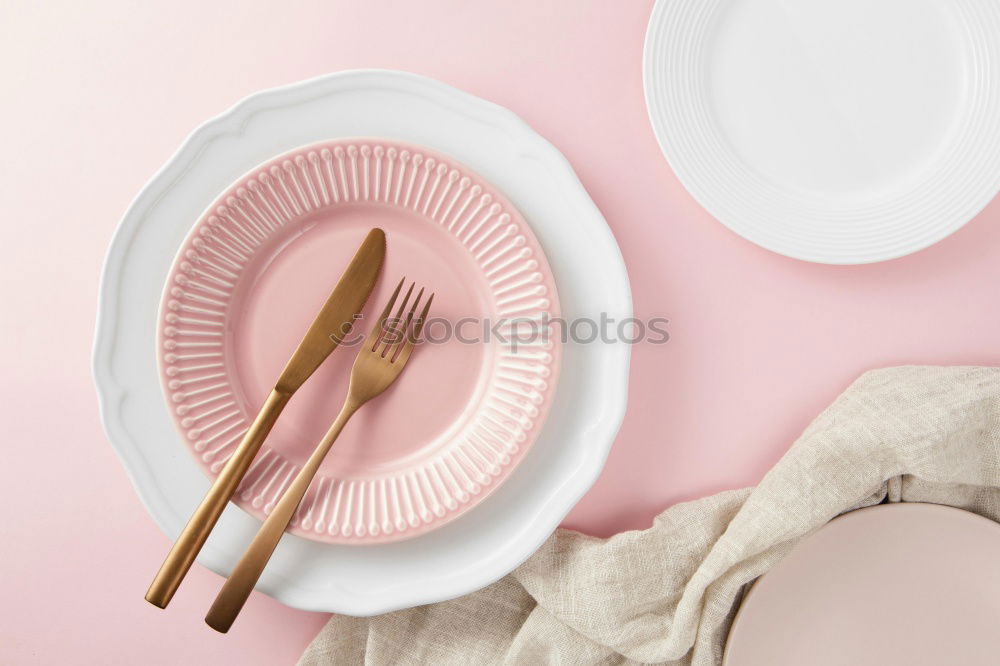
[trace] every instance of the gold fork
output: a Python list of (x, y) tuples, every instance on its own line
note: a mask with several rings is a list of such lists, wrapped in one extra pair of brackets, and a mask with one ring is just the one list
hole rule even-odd
[(395, 289), (390, 299), (358, 353), (352, 369), (348, 393), (341, 411), (311, 456), (276, 505), (225, 583), (205, 618), (208, 625), (222, 633), (227, 632), (245, 603), (305, 494), (320, 465), (351, 416), (363, 405), (385, 391), (400, 375), (419, 337), (434, 297), (431, 293), (418, 318), (413, 318), (425, 291), (421, 289), (403, 320), (403, 315), (414, 288), (412, 282), (392, 321), (389, 317), (406, 278)]

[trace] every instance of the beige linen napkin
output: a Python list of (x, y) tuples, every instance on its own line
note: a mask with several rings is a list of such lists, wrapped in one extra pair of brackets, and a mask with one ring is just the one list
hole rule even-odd
[(756, 488), (731, 491), (669, 508), (658, 517), (651, 528), (600, 539), (560, 529), (530, 559), (500, 582), (459, 599), (368, 618), (333, 617), (303, 655), (300, 664), (595, 664), (652, 663), (714, 665), (720, 662), (728, 628), (745, 586), (778, 562), (798, 540), (845, 511), (882, 502), (916, 501), (955, 505), (998, 521), (1000, 511), (1000, 368), (900, 367), (867, 372), (819, 416)]

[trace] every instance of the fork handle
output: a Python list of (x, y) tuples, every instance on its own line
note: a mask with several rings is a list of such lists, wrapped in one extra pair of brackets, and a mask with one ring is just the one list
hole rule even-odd
[(274, 390), (270, 394), (240, 443), (175, 542), (145, 595), (146, 600), (162, 609), (166, 607), (191, 566), (245, 474), (251, 463), (291, 395)]
[(320, 465), (343, 428), (359, 406), (348, 400), (322, 440), (269, 515), (223, 586), (205, 618), (207, 624), (221, 633), (227, 632), (243, 607), (303, 498)]

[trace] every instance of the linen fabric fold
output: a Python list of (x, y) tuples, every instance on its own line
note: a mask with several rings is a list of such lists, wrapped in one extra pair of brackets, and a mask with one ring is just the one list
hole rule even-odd
[(648, 663), (713, 666), (721, 662), (728, 629), (746, 587), (782, 559), (798, 541), (844, 512), (883, 502), (927, 502), (954, 506), (1000, 521), (1000, 368), (908, 366), (867, 371), (818, 417), (755, 488), (730, 491), (670, 507), (656, 518), (652, 527), (601, 539), (559, 529), (531, 558), (499, 582), (462, 598), (367, 618), (333, 617), (303, 654), (300, 664), (308, 666), (327, 664), (619, 664)]

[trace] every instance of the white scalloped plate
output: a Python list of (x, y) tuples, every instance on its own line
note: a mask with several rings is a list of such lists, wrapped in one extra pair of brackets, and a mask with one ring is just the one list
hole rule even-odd
[[(454, 157), (497, 187), (530, 222), (553, 271), (563, 318), (599, 317), (602, 312), (619, 320), (632, 316), (625, 264), (609, 229), (563, 156), (509, 111), (429, 79), (401, 72), (354, 70), (256, 94), (198, 129), (137, 197), (122, 220), (109, 250), (102, 279), (93, 365), (104, 426), (150, 513), (169, 537), (175, 537), (208, 487), (208, 480), (190, 455), (177, 455), (183, 445), (173, 426), (159, 383), (155, 349), (159, 297), (172, 262), (189, 229), (221, 191), (258, 164), (299, 146), (340, 137), (379, 136), (417, 143)], [(536, 444), (507, 480), (470, 513), (432, 532), (398, 543), (353, 546), (319, 543), (288, 534), (283, 538), (257, 588), (291, 607), (364, 616), (446, 599), (474, 591), (502, 577), (529, 556), (553, 530), (598, 476), (625, 411), (629, 352), (626, 344), (563, 345), (561, 376), (548, 417)], [(228, 507), (198, 559), (199, 563), (227, 575), (260, 523), (235, 506)]]
[(983, 0), (658, 0), (649, 22), (644, 55), (644, 84), (650, 119), (663, 152), (683, 185), (702, 206), (734, 232), (772, 251), (803, 260), (835, 264), (871, 263), (913, 253), (948, 236), (974, 217), (1000, 190), (1000, 2)]

